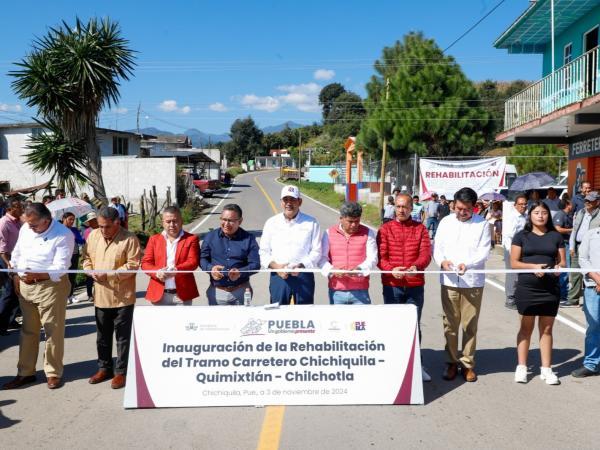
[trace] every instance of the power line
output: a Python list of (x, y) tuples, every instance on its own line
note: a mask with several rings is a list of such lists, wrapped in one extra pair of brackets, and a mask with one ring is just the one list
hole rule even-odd
[(475, 28), (489, 16), (500, 6), (507, 0), (502, 0), (472, 26), (454, 41), (447, 47), (443, 50), (443, 54), (444, 53), (452, 47)]

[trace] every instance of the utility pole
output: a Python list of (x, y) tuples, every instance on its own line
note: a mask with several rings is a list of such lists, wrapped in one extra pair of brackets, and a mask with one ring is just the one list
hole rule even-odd
[(554, 9), (554, 0), (551, 0), (551, 51), (552, 55), (551, 57), (552, 71), (555, 71), (555, 30)]
[(140, 135), (140, 116), (141, 102), (139, 102), (137, 110), (136, 121), (137, 130), (137, 134)]
[(299, 127), (298, 131), (299, 135), (299, 163), (298, 161), (299, 168), (298, 166), (299, 174), (298, 183), (302, 182), (301, 181), (302, 173), (302, 163), (301, 165), (302, 157), (302, 141), (301, 130)]
[[(385, 195), (384, 191), (385, 185), (385, 172), (387, 153), (387, 139), (384, 137), (382, 145), (381, 175), (380, 186), (380, 197), (379, 201), (380, 217), (383, 218), (384, 210), (384, 201)], [(385, 96), (386, 106), (389, 99), (389, 78), (386, 78), (386, 92)]]

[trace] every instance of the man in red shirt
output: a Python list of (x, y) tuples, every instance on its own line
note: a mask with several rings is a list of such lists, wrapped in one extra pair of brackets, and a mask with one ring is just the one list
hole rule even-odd
[[(381, 270), (393, 272), (382, 274), (384, 304), (412, 304), (417, 307), (418, 321), (420, 330), (420, 321), (424, 300), (424, 286), (425, 280), (423, 274), (411, 274), (411, 272), (425, 270), (431, 260), (431, 246), (428, 231), (422, 223), (415, 222), (411, 217), (413, 206), (412, 198), (406, 194), (398, 194), (395, 199), (395, 219), (382, 225), (378, 232), (377, 239), (379, 254), (379, 261), (378, 265)], [(423, 369), (423, 381), (431, 381), (429, 376)]]
[(199, 241), (197, 236), (184, 231), (181, 211), (176, 206), (169, 206), (163, 211), (162, 218), (163, 232), (150, 237), (141, 264), (142, 270), (159, 272), (146, 272), (151, 277), (145, 298), (155, 305), (180, 305), (187, 306), (192, 305), (193, 299), (199, 296), (194, 274), (190, 272), (184, 273), (176, 273), (176, 271), (194, 271), (199, 265)]

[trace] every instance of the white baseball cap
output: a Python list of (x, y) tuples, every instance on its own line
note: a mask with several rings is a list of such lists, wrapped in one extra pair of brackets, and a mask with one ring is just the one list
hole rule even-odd
[(282, 199), (286, 197), (292, 197), (296, 199), (300, 199), (300, 192), (297, 186), (289, 185), (285, 185), (282, 189), (280, 198)]

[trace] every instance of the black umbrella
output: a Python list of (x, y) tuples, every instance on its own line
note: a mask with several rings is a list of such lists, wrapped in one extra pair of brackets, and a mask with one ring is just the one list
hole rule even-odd
[(555, 183), (555, 179), (546, 172), (533, 172), (517, 177), (511, 185), (509, 190), (514, 191), (525, 191), (534, 189), (538, 189), (544, 186), (551, 185)]

